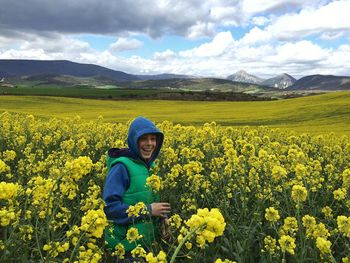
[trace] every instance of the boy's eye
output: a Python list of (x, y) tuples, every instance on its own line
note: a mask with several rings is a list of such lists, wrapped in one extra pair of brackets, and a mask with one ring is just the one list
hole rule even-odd
[(156, 136), (142, 136), (140, 139), (140, 141), (148, 141), (149, 140), (153, 142), (156, 141)]

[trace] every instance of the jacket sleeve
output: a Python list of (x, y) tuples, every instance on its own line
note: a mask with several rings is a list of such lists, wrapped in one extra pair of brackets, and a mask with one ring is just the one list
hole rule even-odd
[[(136, 218), (128, 217), (126, 210), (130, 207), (128, 204), (123, 203), (123, 197), (125, 193), (129, 187), (130, 183), (130, 179), (126, 168), (121, 162), (111, 168), (106, 178), (104, 192), (103, 197), (105, 204), (104, 211), (108, 220), (112, 220), (115, 224), (130, 224), (144, 217), (140, 217), (142, 216)], [(151, 213), (151, 205), (147, 203), (147, 209), (150, 215)]]

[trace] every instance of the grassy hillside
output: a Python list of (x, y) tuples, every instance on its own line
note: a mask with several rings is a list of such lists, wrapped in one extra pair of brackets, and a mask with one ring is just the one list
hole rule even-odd
[(315, 134), (333, 132), (350, 135), (350, 92), (338, 92), (327, 94), (293, 99), (273, 101), (239, 102), (163, 101), (159, 100), (147, 101), (106, 101), (86, 99), (61, 98), (55, 97), (15, 96), (0, 96), (0, 112), (6, 111), (30, 114), (43, 117), (56, 117), (60, 118), (78, 115), (82, 118), (89, 120), (95, 119), (101, 114), (106, 122), (125, 122), (134, 117), (140, 115), (148, 117), (156, 121), (170, 120), (176, 123), (200, 125), (206, 122), (214, 121), (222, 125), (245, 126), (245, 125), (254, 126), (266, 125), (276, 127), (292, 129), (301, 132), (309, 132)]

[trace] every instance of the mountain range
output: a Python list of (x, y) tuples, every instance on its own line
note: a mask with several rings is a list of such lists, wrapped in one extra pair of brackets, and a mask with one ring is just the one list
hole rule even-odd
[[(4, 82), (5, 79), (16, 77), (35, 79), (55, 79), (58, 85), (62, 78), (74, 77), (74, 81), (78, 82), (85, 78), (91, 78), (95, 81), (113, 85), (116, 83), (125, 83), (138, 82), (137, 86), (141, 88), (144, 82), (149, 86), (151, 80), (152, 85), (161, 85), (157, 82), (172, 84), (168, 86), (172, 88), (173, 82), (180, 83), (190, 83), (190, 80), (197, 82), (198, 77), (188, 75), (168, 74), (168, 73), (156, 75), (139, 75), (129, 74), (122, 71), (118, 71), (92, 64), (86, 64), (63, 60), (0, 60), (0, 82)], [(236, 84), (248, 84), (255, 85), (259, 90), (265, 87), (273, 88), (279, 90), (350, 90), (350, 77), (346, 76), (318, 75), (312, 75), (303, 77), (298, 80), (285, 73), (269, 79), (263, 79), (248, 73), (242, 70), (225, 78)], [(215, 83), (228, 83), (218, 80), (213, 79)], [(179, 82), (179, 80), (189, 80), (186, 82)], [(203, 80), (209, 78), (199, 78)], [(136, 86), (132, 83), (131, 86)]]
[(272, 78), (267, 79), (263, 79), (256, 76), (250, 74), (243, 70), (241, 70), (231, 75), (226, 78), (235, 81), (247, 83), (257, 84), (265, 86), (272, 87), (280, 89), (285, 89), (288, 87), (293, 85), (296, 81), (296, 79), (289, 75), (285, 73)]

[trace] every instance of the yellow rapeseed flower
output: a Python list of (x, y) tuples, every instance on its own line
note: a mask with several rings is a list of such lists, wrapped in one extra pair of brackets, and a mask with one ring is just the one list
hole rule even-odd
[(307, 191), (305, 187), (300, 185), (295, 185), (292, 187), (292, 191), (291, 195), (292, 199), (296, 202), (302, 202), (306, 200), (307, 196)]
[[(16, 197), (20, 188), (20, 185), (13, 183), (0, 182), (0, 200), (8, 200), (13, 198)], [(1, 162), (1, 159), (0, 161)], [(1, 166), (1, 163), (0, 164)]]
[(293, 255), (295, 254), (294, 248), (295, 249), (296, 247), (295, 240), (296, 239), (288, 235), (283, 235), (278, 241), (280, 245), (281, 249), (283, 253), (287, 252)]
[(321, 254), (331, 254), (331, 247), (332, 243), (328, 240), (322, 237), (318, 237), (316, 240), (316, 245), (319, 250), (320, 250)]
[(279, 247), (277, 246), (276, 239), (268, 235), (264, 239), (264, 247), (267, 252), (272, 255), (274, 255), (279, 248)]
[(131, 243), (136, 241), (137, 240), (142, 238), (144, 236), (140, 235), (139, 234), (138, 229), (133, 227), (129, 228), (131, 229), (128, 229), (126, 237), (129, 242)]
[(97, 209), (99, 210), (90, 210), (82, 217), (81, 224), (81, 230), (88, 232), (90, 235), (98, 238), (102, 237), (102, 236), (104, 229), (108, 224), (106, 216), (103, 210), (101, 209)]
[(166, 253), (164, 251), (160, 251), (158, 255), (156, 256), (154, 256), (152, 252), (149, 252), (146, 256), (146, 262), (151, 263), (165, 263), (167, 262), (166, 257)]
[(279, 220), (280, 218), (280, 216), (278, 210), (277, 211), (274, 207), (270, 207), (265, 209), (265, 216), (266, 220), (270, 221), (271, 222), (275, 222)]
[(124, 246), (120, 243), (118, 243), (115, 247), (115, 251), (113, 252), (115, 256), (117, 256), (118, 259), (124, 259), (125, 254), (125, 250)]
[(149, 176), (146, 180), (146, 185), (148, 185), (152, 190), (152, 191), (156, 192), (160, 190), (161, 188), (161, 180), (159, 176), (152, 174), (154, 175)]
[(337, 217), (337, 223), (339, 231), (340, 232), (345, 236), (348, 237), (350, 237), (350, 217), (347, 217), (342, 215)]
[(334, 191), (333, 190), (334, 199), (337, 200), (344, 200), (346, 198), (347, 190), (344, 188), (340, 188), (338, 189)]
[(147, 214), (147, 207), (144, 202), (139, 202), (134, 205), (130, 205), (128, 209), (126, 211), (128, 215), (128, 217), (137, 217), (141, 215), (142, 214)]
[(133, 258), (141, 258), (141, 257), (145, 258), (146, 256), (146, 251), (139, 245), (131, 251), (131, 254)]

